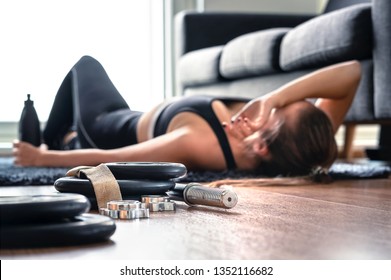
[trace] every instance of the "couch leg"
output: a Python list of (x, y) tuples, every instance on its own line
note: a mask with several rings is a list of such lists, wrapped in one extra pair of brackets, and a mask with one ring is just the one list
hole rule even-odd
[(353, 143), (355, 134), (356, 126), (355, 124), (347, 124), (345, 125), (344, 144), (343, 149), (341, 153), (341, 158), (347, 159), (351, 159), (353, 156)]
[(366, 153), (367, 157), (371, 160), (384, 161), (391, 162), (391, 124), (383, 124), (382, 123), (380, 132), (379, 139), (378, 147), (370, 149), (366, 149)]

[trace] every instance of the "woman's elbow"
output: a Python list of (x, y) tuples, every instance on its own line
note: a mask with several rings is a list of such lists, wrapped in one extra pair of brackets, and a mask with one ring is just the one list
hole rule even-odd
[(361, 63), (357, 60), (351, 60), (353, 61), (349, 61), (347, 66), (348, 66), (349, 69), (348, 70), (351, 76), (354, 81), (357, 85), (361, 78)]

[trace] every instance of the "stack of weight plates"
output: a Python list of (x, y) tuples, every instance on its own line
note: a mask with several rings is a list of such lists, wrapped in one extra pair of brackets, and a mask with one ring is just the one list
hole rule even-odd
[[(175, 187), (175, 183), (173, 179), (186, 175), (187, 171), (186, 167), (182, 164), (165, 162), (117, 162), (115, 163), (106, 163), (106, 165), (114, 175), (119, 185), (122, 197), (125, 200), (141, 200), (141, 196), (146, 195), (166, 195), (167, 191), (171, 190)], [(90, 181), (87, 179), (72, 177), (64, 177), (59, 179), (54, 183), (54, 187), (60, 192), (65, 193), (77, 193), (86, 196), (90, 201), (92, 209), (98, 209), (95, 195), (93, 187)]]
[(30, 196), (4, 196), (0, 197), (0, 248), (22, 248), (77, 245), (107, 241), (115, 231), (116, 227), (114, 221), (108, 217), (103, 216), (96, 214), (88, 214), (91, 205), (85, 196), (78, 194), (54, 194), (52, 195)]

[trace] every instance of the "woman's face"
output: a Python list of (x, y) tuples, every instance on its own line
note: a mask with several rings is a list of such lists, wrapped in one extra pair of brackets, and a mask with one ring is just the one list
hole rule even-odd
[(261, 128), (250, 135), (244, 140), (248, 143), (258, 143), (258, 145), (262, 144), (263, 145), (267, 145), (275, 140), (279, 133), (281, 128), (283, 125), (285, 121), (285, 116), (282, 110), (273, 110), (270, 116), (267, 121)]
[[(302, 110), (308, 109), (308, 106), (314, 106), (310, 103), (305, 101), (299, 101), (282, 108), (274, 110), (265, 124), (260, 129), (249, 136), (244, 141), (250, 146), (256, 142), (258, 146), (262, 144), (267, 146), (271, 143), (277, 138), (280, 133), (282, 129), (294, 131), (298, 129), (300, 122), (300, 116), (299, 112)], [(289, 136), (292, 133), (288, 133)]]
[(271, 142), (277, 137), (282, 126), (285, 123), (286, 117), (283, 110), (273, 110), (272, 113), (269, 118), (265, 125), (259, 130), (259, 135), (266, 143), (270, 143)]

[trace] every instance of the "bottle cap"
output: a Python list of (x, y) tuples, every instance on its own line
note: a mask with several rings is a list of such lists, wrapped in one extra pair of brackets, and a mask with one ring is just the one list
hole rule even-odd
[(31, 107), (34, 103), (30, 98), (30, 94), (27, 94), (27, 100), (25, 101), (25, 105), (31, 105)]

